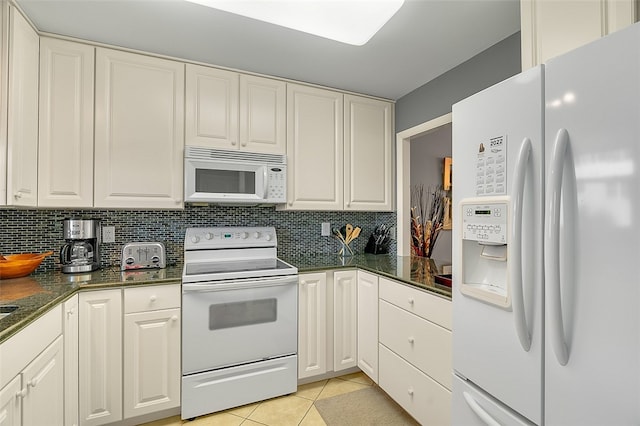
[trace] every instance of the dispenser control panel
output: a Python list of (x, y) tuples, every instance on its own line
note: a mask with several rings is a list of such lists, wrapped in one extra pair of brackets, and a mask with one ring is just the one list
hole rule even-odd
[(507, 244), (507, 237), (508, 231), (507, 226), (508, 210), (507, 203), (488, 203), (476, 203), (462, 204), (462, 239), (467, 240), (496, 244)]

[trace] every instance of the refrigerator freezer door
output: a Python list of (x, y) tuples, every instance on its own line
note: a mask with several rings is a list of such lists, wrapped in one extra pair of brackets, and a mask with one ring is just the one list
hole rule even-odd
[(497, 401), (493, 399), (474, 386), (466, 382), (459, 377), (454, 375), (453, 388), (452, 413), (452, 425), (477, 426), (532, 426), (533, 424)]
[[(542, 346), (543, 297), (542, 232), (543, 200), (542, 169), (544, 160), (543, 137), (542, 67), (537, 67), (520, 74), (455, 104), (453, 108), (453, 156), (458, 172), (453, 174), (453, 192), (456, 221), (453, 228), (453, 363), (454, 369), (484, 391), (536, 424), (542, 423)], [(513, 235), (514, 218), (508, 219), (509, 235), (507, 253), (519, 253), (518, 259), (507, 258), (506, 263), (521, 262), (521, 279), (508, 279), (508, 292), (515, 286), (521, 286), (521, 302), (517, 306), (499, 307), (465, 295), (460, 290), (460, 281), (463, 276), (462, 249), (470, 241), (462, 239), (462, 220), (461, 201), (468, 198), (489, 199), (496, 196), (507, 197), (511, 200), (518, 199), (522, 222), (519, 234)], [(491, 262), (481, 256), (484, 250), (469, 250), (465, 249), (464, 262), (475, 262), (469, 252), (476, 252), (476, 266), (491, 267)], [(520, 156), (527, 159), (521, 173), (515, 170)], [(530, 148), (526, 156), (519, 155), (526, 140)], [(487, 155), (499, 141), (494, 156)], [(504, 268), (504, 261), (496, 262), (494, 266)], [(507, 186), (498, 191), (498, 182)], [(515, 192), (521, 190), (524, 194), (516, 197)], [(495, 271), (488, 271), (486, 276), (490, 278)], [(518, 176), (525, 180), (516, 185)], [(499, 163), (501, 154), (506, 160)], [(514, 245), (518, 245), (519, 250), (513, 251)]]
[[(545, 425), (575, 425), (640, 424), (640, 292), (638, 268), (640, 239), (640, 26), (637, 24), (548, 62), (545, 67), (546, 125), (546, 155), (547, 173), (545, 243), (546, 326), (545, 331)], [(555, 162), (565, 166), (551, 173), (554, 151), (565, 158), (555, 157)]]

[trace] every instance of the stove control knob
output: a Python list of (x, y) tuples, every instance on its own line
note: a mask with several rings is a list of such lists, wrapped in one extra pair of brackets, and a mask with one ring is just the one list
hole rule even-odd
[(242, 232), (240, 235), (242, 239), (246, 239), (248, 237), (248, 233), (246, 232)]
[(196, 235), (192, 236), (191, 239), (192, 243), (196, 244), (197, 243), (200, 241), (200, 237)]
[(259, 239), (261, 235), (260, 232), (255, 232), (253, 236), (255, 239)]
[(213, 238), (213, 234), (209, 232), (205, 234), (205, 239), (210, 240), (214, 239)]

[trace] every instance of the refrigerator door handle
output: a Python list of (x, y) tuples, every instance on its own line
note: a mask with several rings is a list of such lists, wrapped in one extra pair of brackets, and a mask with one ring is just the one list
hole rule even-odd
[(501, 426), (493, 417), (482, 408), (468, 392), (463, 392), (463, 395), (468, 405), (475, 414), (488, 426)]
[(567, 345), (564, 338), (565, 334), (563, 321), (560, 280), (560, 224), (562, 181), (564, 164), (569, 144), (569, 136), (566, 129), (560, 129), (557, 133), (552, 153), (548, 178), (545, 225), (544, 260), (545, 278), (548, 296), (552, 346), (557, 359), (560, 365), (566, 365), (569, 357)]
[(524, 188), (526, 173), (531, 151), (531, 142), (529, 138), (525, 138), (520, 149), (515, 170), (514, 181), (514, 195), (512, 201), (512, 206), (513, 218), (511, 222), (512, 225), (510, 251), (509, 257), (511, 264), (509, 278), (512, 295), (512, 302), (515, 326), (520, 343), (524, 351), (528, 352), (531, 346), (531, 338), (526, 321), (526, 316), (523, 293), (524, 293), (524, 286), (522, 268), (522, 245), (524, 242), (522, 236), (523, 203), (524, 193)]

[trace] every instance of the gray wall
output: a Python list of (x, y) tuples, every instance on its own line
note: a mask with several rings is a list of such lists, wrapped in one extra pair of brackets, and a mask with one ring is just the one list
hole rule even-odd
[[(412, 139), (410, 143), (410, 163), (411, 167), (410, 176), (410, 183), (412, 187), (417, 184), (423, 184), (426, 191), (430, 186), (434, 187), (439, 184), (442, 184), (443, 168), (443, 158), (447, 156), (451, 156), (452, 150), (452, 142), (451, 123), (438, 128), (433, 131), (418, 138)], [(451, 230), (441, 230), (433, 250), (432, 258), (445, 264), (452, 262), (452, 239)]]
[(520, 31), (491, 47), (446, 73), (404, 96), (397, 101), (395, 106), (396, 114), (396, 132), (404, 130), (451, 112), (453, 104), (471, 95), (519, 73), (521, 69), (521, 46)]

